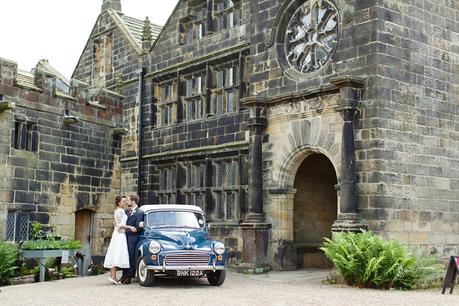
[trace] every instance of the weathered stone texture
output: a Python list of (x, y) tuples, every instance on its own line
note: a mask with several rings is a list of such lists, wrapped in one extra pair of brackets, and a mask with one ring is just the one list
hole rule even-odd
[(458, 21), (459, 7), (455, 2), (447, 1), (441, 4), (434, 1), (411, 2), (395, 1), (383, 1), (380, 5), (369, 8), (369, 18), (378, 21), (377, 34), (373, 41), (381, 46), (380, 50), (372, 56), (371, 60), (376, 66), (375, 76), (368, 81), (367, 97), (372, 100), (365, 104), (359, 131), (358, 151), (360, 174), (360, 207), (376, 229), (388, 236), (394, 236), (413, 245), (421, 246), (428, 251), (450, 256), (457, 251), (457, 241), (459, 234), (459, 226), (455, 207), (459, 204), (454, 183), (458, 173), (457, 162), (459, 155), (458, 137), (455, 127), (458, 119), (457, 108), (459, 81), (454, 70), (455, 64), (459, 59)]
[[(112, 212), (114, 197), (119, 192), (120, 168), (119, 160), (120, 152), (120, 138), (113, 135), (113, 129), (121, 119), (122, 109), (118, 95), (100, 94), (93, 97), (104, 107), (90, 105), (82, 98), (61, 93), (55, 89), (48, 91), (31, 83), (23, 82), (18, 77), (12, 82), (3, 76), (0, 80), (0, 94), (4, 100), (15, 101), (15, 108), (0, 113), (2, 127), (0, 134), (2, 151), (0, 155), (2, 178), (0, 182), (0, 191), (3, 195), (0, 200), (1, 220), (1, 237), (5, 239), (6, 231), (5, 222), (7, 214), (17, 211), (29, 213), (30, 220), (53, 225), (64, 238), (74, 237), (75, 231), (75, 211), (89, 209), (97, 213)], [(17, 122), (26, 122), (34, 127), (32, 131), (36, 131), (37, 137), (31, 136), (32, 149), (14, 148), (17, 130)], [(64, 114), (79, 117), (78, 121), (70, 125), (64, 123)], [(30, 80), (36, 80), (40, 75), (34, 74)], [(0, 67), (7, 62), (1, 60)], [(38, 99), (27, 99), (37, 95)]]

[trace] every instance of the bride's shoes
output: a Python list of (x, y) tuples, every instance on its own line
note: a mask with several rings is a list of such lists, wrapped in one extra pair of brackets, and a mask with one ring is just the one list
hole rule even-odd
[(120, 285), (120, 282), (115, 279), (114, 279), (110, 277), (108, 277), (109, 281), (113, 283), (115, 285)]

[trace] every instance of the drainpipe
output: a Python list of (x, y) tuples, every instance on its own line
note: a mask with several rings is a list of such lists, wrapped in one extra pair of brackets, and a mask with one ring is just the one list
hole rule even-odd
[(144, 81), (145, 69), (143, 66), (138, 72), (139, 81), (138, 92), (138, 105), (139, 109), (138, 122), (138, 149), (137, 172), (137, 193), (140, 199), (141, 198), (142, 188), (143, 175), (142, 170), (143, 144), (143, 133), (142, 135), (143, 127), (143, 103)]

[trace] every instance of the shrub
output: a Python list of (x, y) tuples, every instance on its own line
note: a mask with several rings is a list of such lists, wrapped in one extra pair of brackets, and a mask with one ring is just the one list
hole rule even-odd
[(418, 259), (409, 252), (407, 248), (396, 240), (391, 240), (387, 241), (380, 237), (369, 231), (363, 231), (360, 233), (335, 233), (332, 239), (325, 239), (323, 250), (328, 258), (332, 261), (339, 273), (348, 285), (362, 287), (371, 288), (388, 289), (392, 287), (400, 289), (410, 289), (417, 286), (431, 273), (438, 270), (433, 257), (429, 259)]
[(426, 289), (436, 287), (440, 287), (442, 283), (444, 275), (444, 267), (436, 257), (432, 256), (423, 256), (425, 257), (416, 258), (416, 264), (405, 267), (399, 272), (393, 283), (393, 288), (404, 289)]
[(0, 284), (6, 285), (10, 283), (10, 278), (14, 276), (15, 271), (17, 268), (15, 265), (17, 258), (17, 248), (15, 244), (0, 241)]

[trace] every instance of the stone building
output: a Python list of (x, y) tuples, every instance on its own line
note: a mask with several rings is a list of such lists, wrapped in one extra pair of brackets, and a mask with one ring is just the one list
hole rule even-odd
[[(459, 236), (458, 207), (459, 201), (459, 124), (457, 103), (459, 92), (459, 5), (458, 1), (344, 0), (180, 0), (163, 29), (121, 14), (121, 1), (103, 0), (103, 8), (72, 78), (117, 100), (122, 97), (122, 121), (112, 120), (112, 132), (125, 133), (113, 145), (113, 170), (120, 170), (121, 186), (113, 187), (110, 192), (139, 192), (142, 203), (175, 203), (200, 205), (207, 212), (212, 235), (225, 241), (232, 257), (241, 258), (247, 268), (268, 265), (276, 269), (328, 266), (327, 262), (318, 249), (324, 237), (331, 237), (331, 231), (369, 229), (439, 256), (456, 255)], [(1, 147), (0, 164), (15, 175), (11, 150)], [(11, 198), (2, 208), (11, 206), (12, 194), (29, 195), (6, 185), (7, 179), (3, 179), (0, 191)], [(14, 119), (0, 121), (11, 132), (1, 129), (2, 139), (10, 139)], [(16, 109), (2, 111), (0, 117), (13, 118)], [(4, 101), (12, 98), (1, 88)], [(10, 108), (8, 101), (1, 104), (1, 110)], [(113, 137), (107, 129), (105, 139)], [(69, 216), (79, 209), (69, 209)], [(80, 107), (95, 107), (84, 103)], [(74, 90), (81, 87), (74, 82)]]
[[(76, 237), (89, 249), (95, 262), (99, 262), (105, 253), (113, 228), (112, 222), (115, 196), (121, 193), (121, 156), (132, 154), (136, 149), (136, 121), (134, 109), (137, 84), (131, 80), (136, 78), (142, 51), (142, 30), (146, 27), (148, 35), (143, 39), (145, 47), (159, 33), (159, 27), (122, 14), (120, 1), (103, 1), (101, 11), (70, 81), (65, 78), (45, 60), (41, 60), (31, 73), (18, 70), (16, 63), (0, 58), (0, 167), (2, 174), (0, 181), (0, 239), (19, 241), (28, 239), (30, 223), (36, 221), (46, 225), (53, 225), (64, 238)], [(124, 189), (135, 190), (124, 183)]]
[(32, 73), (24, 72), (17, 69), (17, 64), (8, 60), (0, 59), (0, 170), (2, 174), (0, 181), (0, 237), (7, 240), (20, 241), (29, 239), (29, 224), (34, 221), (55, 226), (58, 233), (65, 238), (76, 237), (88, 247), (92, 245), (93, 255), (103, 255), (105, 239), (112, 227), (109, 217), (112, 215), (114, 199), (120, 188), (120, 165), (119, 161), (121, 138), (115, 132), (117, 127), (122, 124), (122, 95), (105, 89), (94, 91), (82, 83), (73, 81), (71, 84), (45, 60), (39, 61)]
[(458, 26), (459, 6), (457, 1), (323, 0), (250, 1), (246, 0), (181, 0), (152, 47), (144, 66), (143, 130), (141, 158), (141, 179), (142, 199), (150, 203), (181, 203), (202, 205), (211, 221), (211, 233), (224, 240), (232, 253), (253, 266), (268, 263), (276, 269), (328, 265), (318, 249), (324, 237), (330, 237), (333, 230), (356, 230), (365, 227), (441, 256), (456, 254), (459, 236), (458, 203), (459, 144), (457, 100), (459, 91), (459, 41)]

